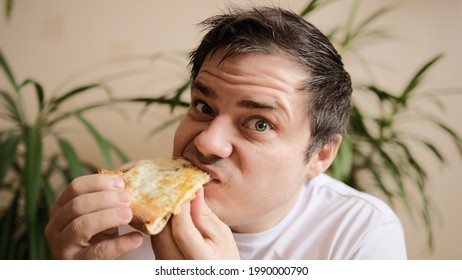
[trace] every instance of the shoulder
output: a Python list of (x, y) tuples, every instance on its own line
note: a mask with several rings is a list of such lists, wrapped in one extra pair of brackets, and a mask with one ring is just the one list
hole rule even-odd
[(399, 259), (406, 258), (406, 253), (403, 230), (399, 219), (392, 209), (384, 202), (375, 196), (356, 190), (345, 184), (325, 174), (323, 174), (306, 183), (306, 199), (311, 200), (306, 206), (319, 214), (317, 221), (335, 234), (331, 241), (333, 248), (342, 247), (346, 250), (332, 250), (331, 258), (352, 259)]
[(376, 214), (382, 218), (391, 219), (398, 219), (392, 209), (384, 202), (380, 199), (372, 195), (356, 190), (342, 182), (333, 178), (326, 174), (322, 174), (311, 180), (306, 182), (306, 186), (308, 195), (316, 196), (318, 201), (320, 200), (324, 202), (324, 204), (328, 203), (332, 203), (337, 206), (342, 206), (342, 210), (350, 209), (350, 211), (369, 211)]

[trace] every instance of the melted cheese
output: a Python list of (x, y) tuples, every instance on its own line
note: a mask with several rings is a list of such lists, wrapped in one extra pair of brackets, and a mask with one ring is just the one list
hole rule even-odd
[[(139, 220), (132, 224), (136, 228), (148, 234), (155, 234), (161, 231), (165, 225), (171, 214), (179, 214), (183, 205), (193, 199), (197, 190), (210, 180), (210, 175), (203, 171), (195, 167), (188, 161), (182, 158), (161, 158), (152, 160), (141, 160), (134, 165), (117, 173), (126, 182), (126, 188), (130, 193), (132, 197), (132, 205), (137, 208), (134, 211), (134, 219)], [(139, 223), (144, 224), (141, 229)], [(109, 172), (100, 172), (103, 173), (111, 173)]]

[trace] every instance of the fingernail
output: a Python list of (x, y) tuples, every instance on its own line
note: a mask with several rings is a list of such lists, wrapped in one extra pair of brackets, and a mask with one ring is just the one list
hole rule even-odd
[(121, 191), (117, 193), (117, 197), (119, 201), (120, 202), (125, 203), (130, 202), (130, 194), (126, 191)]
[(125, 220), (130, 218), (131, 216), (131, 212), (130, 208), (124, 207), (122, 208), (117, 209), (117, 214), (119, 218)]
[(115, 178), (113, 178), (112, 185), (113, 188), (119, 190), (124, 189), (124, 181), (121, 179), (117, 177)]

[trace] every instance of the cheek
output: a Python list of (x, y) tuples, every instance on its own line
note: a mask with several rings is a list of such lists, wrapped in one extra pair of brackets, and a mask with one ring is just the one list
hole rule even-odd
[(174, 137), (173, 156), (181, 156), (188, 143), (194, 139), (194, 131), (193, 129), (194, 125), (190, 124), (188, 126), (188, 122), (187, 120), (183, 120), (179, 125), (175, 133)]
[(243, 167), (243, 180), (249, 180), (248, 185), (252, 185), (252, 191), (254, 190), (256, 195), (268, 197), (282, 198), (286, 195), (292, 195), (289, 189), (299, 185), (303, 182), (306, 165), (304, 165), (302, 156), (291, 152), (289, 148), (286, 150), (282, 148), (269, 152), (260, 151), (241, 157), (241, 163)]

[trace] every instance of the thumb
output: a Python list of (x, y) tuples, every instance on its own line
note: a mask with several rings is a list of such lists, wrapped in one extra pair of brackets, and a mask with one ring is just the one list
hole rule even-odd
[[(196, 197), (190, 204), (189, 213), (185, 212), (189, 209), (185, 208), (178, 216), (173, 216), (172, 228), (176, 221), (184, 226), (182, 231), (178, 226), (176, 242), (185, 257), (193, 259), (239, 259), (239, 253), (230, 228), (218, 218), (208, 206), (204, 198), (204, 190), (201, 188), (197, 193)], [(188, 227), (195, 230), (183, 230)], [(193, 242), (187, 242), (188, 240)]]
[(200, 188), (197, 193), (197, 197), (191, 203), (190, 214), (194, 224), (195, 224), (196, 228), (200, 231), (204, 238), (211, 239), (212, 241), (216, 240), (221, 239), (225, 236), (232, 235), (229, 227), (218, 218), (209, 207), (205, 201), (204, 190), (203, 188)]
[(141, 246), (143, 239), (141, 233), (134, 231), (117, 237), (112, 239), (104, 240), (93, 245), (80, 251), (73, 257), (76, 259), (104, 259), (108, 260), (118, 258), (123, 254), (127, 252), (135, 249)]

